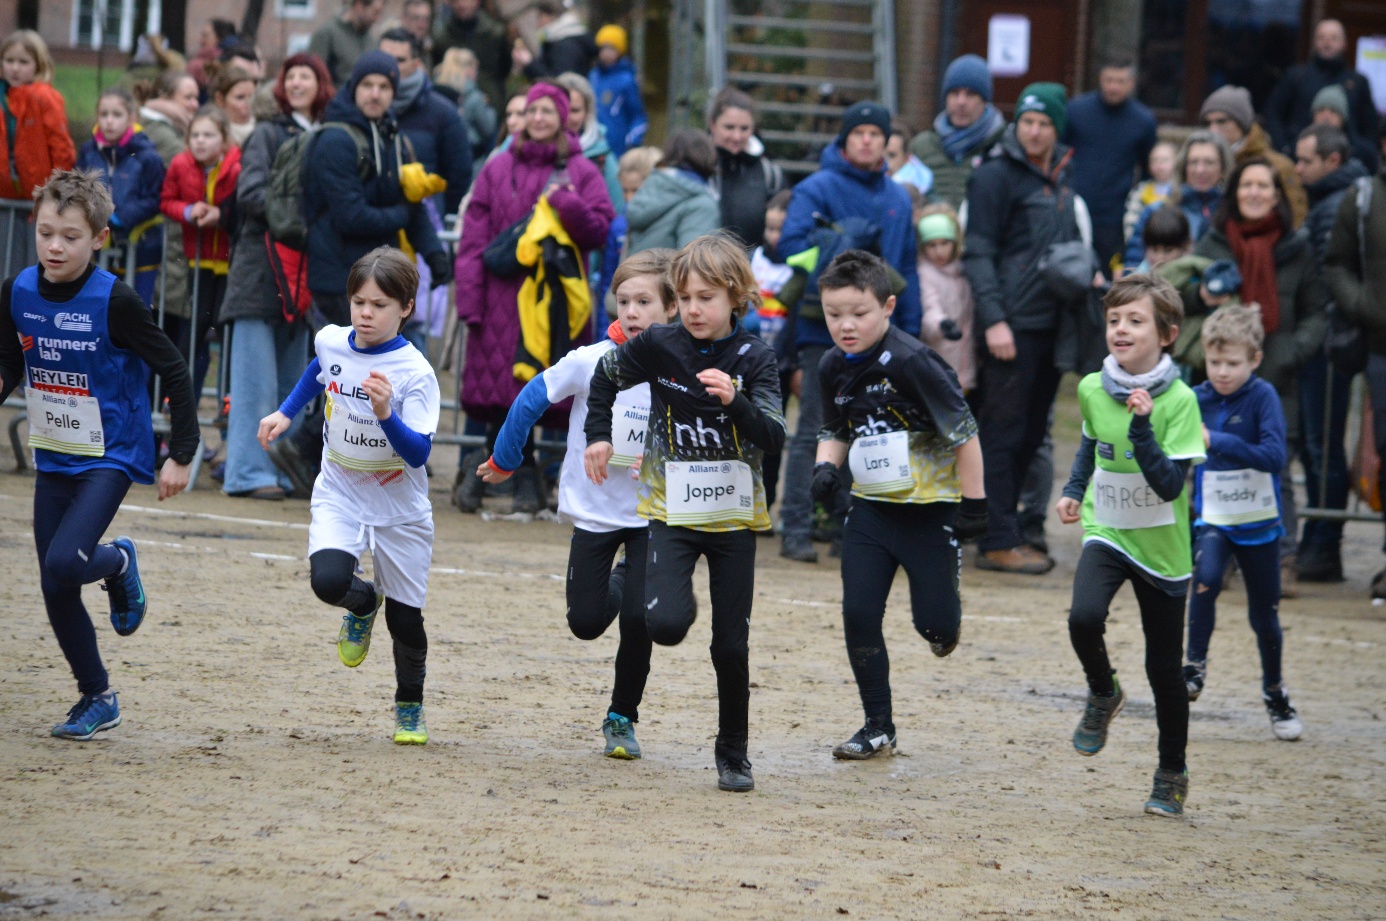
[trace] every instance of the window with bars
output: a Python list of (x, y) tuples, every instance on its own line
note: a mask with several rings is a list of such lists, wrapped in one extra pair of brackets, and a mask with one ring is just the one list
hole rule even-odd
[(138, 35), (146, 31), (159, 32), (159, 0), (73, 0), (74, 10), (72, 18), (71, 41), (74, 47), (98, 48), (103, 47), (131, 50)]

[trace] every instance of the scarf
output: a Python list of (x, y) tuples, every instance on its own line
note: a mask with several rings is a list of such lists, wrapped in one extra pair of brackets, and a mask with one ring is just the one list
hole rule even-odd
[(389, 110), (397, 117), (410, 107), (419, 96), (424, 87), (426, 73), (422, 67), (409, 76), (400, 80)]
[(135, 129), (132, 124), (119, 138), (113, 140), (106, 136), (99, 126), (93, 128), (93, 134), (97, 142), (99, 148), (123, 147), (130, 142), (134, 135)]
[(1279, 325), (1280, 302), (1276, 278), (1274, 251), (1284, 232), (1278, 213), (1273, 211), (1260, 221), (1250, 222), (1233, 219), (1227, 221), (1225, 232), (1243, 281), (1240, 293), (1240, 301), (1245, 304), (1256, 303), (1260, 305), (1263, 328), (1267, 334), (1275, 332)]
[(141, 119), (145, 119), (146, 111), (160, 117), (169, 123), (181, 134), (185, 134), (190, 124), (192, 117), (184, 107), (170, 99), (156, 98), (147, 101), (141, 109)]
[(961, 163), (966, 155), (1006, 124), (1003, 115), (989, 102), (981, 117), (971, 125), (964, 128), (954, 127), (948, 119), (946, 110), (939, 113), (934, 122), (934, 129), (938, 134), (943, 145), (945, 154), (956, 164)]
[(253, 117), (247, 122), (242, 124), (231, 123), (230, 128), (230, 137), (231, 143), (235, 146), (243, 148), (257, 124), (257, 119)]
[(628, 340), (618, 320), (611, 322), (607, 330), (607, 337), (618, 346), (622, 345)]
[(1167, 390), (1173, 382), (1180, 379), (1180, 372), (1168, 353), (1163, 353), (1155, 368), (1150, 371), (1139, 375), (1131, 374), (1122, 368), (1114, 356), (1108, 355), (1104, 360), (1101, 372), (1101, 381), (1104, 391), (1115, 400), (1124, 404), (1133, 390), (1140, 389), (1146, 390), (1153, 399)]

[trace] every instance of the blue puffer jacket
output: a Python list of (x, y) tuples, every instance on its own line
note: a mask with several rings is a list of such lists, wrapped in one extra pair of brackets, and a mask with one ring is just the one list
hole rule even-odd
[(471, 182), (473, 167), (470, 140), (456, 105), (434, 90), (431, 81), (425, 76), (422, 89), (406, 109), (393, 113), (400, 129), (410, 141), (417, 159), (429, 172), (438, 174), (449, 183), (444, 195), (445, 214), (455, 213)]
[(340, 88), (324, 112), (322, 122), (345, 122), (358, 128), (368, 140), (364, 164), (358, 163), (357, 144), (346, 131), (335, 128), (321, 128), (304, 161), (310, 166), (303, 173), (303, 200), (308, 229), (308, 285), (314, 295), (344, 295), (350, 266), (372, 249), (384, 245), (398, 246), (398, 231), (404, 230), (412, 246), (421, 256), (444, 251), (423, 206), (410, 204), (404, 197), (399, 180), (399, 159), (404, 147), (395, 120), (388, 112), (377, 122), (370, 121), (354, 104), (355, 84), (349, 82)]
[[(1204, 425), (1210, 435), (1206, 462), (1194, 469), (1192, 504), (1196, 525), (1207, 526), (1201, 519), (1203, 472), (1249, 469), (1271, 474), (1273, 495), (1279, 509), (1280, 473), (1286, 462), (1286, 422), (1277, 391), (1267, 382), (1254, 374), (1241, 388), (1226, 397), (1216, 392), (1211, 382), (1204, 382), (1195, 388)], [(1265, 543), (1278, 538), (1284, 530), (1278, 517), (1270, 521), (1220, 527), (1234, 543), (1245, 545)]]
[(600, 62), (590, 71), (588, 77), (597, 99), (596, 112), (599, 120), (606, 130), (608, 142), (615, 158), (619, 158), (627, 150), (641, 145), (645, 138), (648, 122), (632, 62), (626, 57), (622, 57), (610, 68), (603, 67)]
[(1189, 222), (1191, 242), (1196, 243), (1204, 237), (1212, 225), (1212, 217), (1222, 196), (1221, 186), (1215, 187), (1205, 192), (1199, 192), (1186, 185), (1182, 187), (1180, 199), (1177, 203), (1161, 202), (1147, 206), (1140, 214), (1127, 244), (1124, 257), (1125, 265), (1133, 271), (1145, 260), (1145, 250), (1143, 235), (1145, 226), (1151, 215), (1165, 204), (1177, 204), (1184, 212)]
[(116, 242), (125, 242), (133, 231), (139, 231), (137, 258), (140, 265), (156, 265), (161, 258), (162, 230), (157, 227), (145, 228), (141, 226), (159, 215), (160, 195), (165, 173), (165, 166), (152, 141), (138, 128), (124, 146), (98, 147), (95, 137), (82, 146), (78, 154), (77, 168), (99, 171), (110, 188), (115, 205), (111, 223)]
[[(881, 228), (881, 255), (906, 281), (906, 290), (898, 297), (892, 323), (911, 335), (919, 335), (922, 314), (917, 264), (918, 256), (910, 197), (905, 188), (891, 179), (883, 166), (877, 172), (859, 169), (846, 161), (840, 147), (833, 145), (822, 151), (819, 171), (801, 181), (795, 188), (784, 223), (778, 252), (786, 259), (811, 248), (810, 236), (816, 227), (815, 213), (835, 223), (854, 216), (874, 222)], [(825, 322), (801, 317), (796, 324), (796, 345), (833, 345)]]

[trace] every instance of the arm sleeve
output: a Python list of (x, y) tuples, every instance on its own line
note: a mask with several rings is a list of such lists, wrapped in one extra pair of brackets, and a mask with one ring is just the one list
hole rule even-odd
[(1172, 501), (1178, 497), (1183, 488), (1189, 464), (1189, 459), (1174, 460), (1167, 456), (1157, 441), (1149, 416), (1133, 415), (1128, 431), (1136, 461), (1147, 482), (1160, 498), (1166, 501)]
[(321, 364), (316, 355), (309, 363), (295, 388), (279, 407), (279, 411), (291, 419), (309, 402), (324, 392), (325, 386), (321, 379)]
[(1303, 268), (1299, 286), (1295, 295), (1296, 322), (1294, 332), (1296, 367), (1302, 367), (1321, 352), (1328, 330), (1328, 316), (1327, 312), (1330, 296), (1321, 275), (1311, 246), (1306, 254), (1302, 257), (1306, 264)]
[(25, 362), (10, 308), (11, 292), (14, 278), (5, 281), (0, 290), (0, 404), (4, 401), (13, 390), (26, 380)]
[(1145, 207), (1136, 215), (1133, 226), (1127, 240), (1124, 256), (1124, 264), (1133, 271), (1145, 259), (1145, 249), (1143, 240), (1144, 228), (1156, 205)]
[(823, 354), (819, 364), (819, 383), (821, 395), (822, 421), (818, 435), (818, 441), (836, 440), (849, 444), (853, 441), (849, 417), (836, 401), (836, 375), (833, 370), (838, 361), (830, 351)]
[(744, 433), (748, 440), (769, 454), (779, 453), (782, 449), (785, 437), (786, 425), (783, 417), (777, 365), (769, 347), (763, 345), (760, 356), (742, 391), (737, 393), (726, 410), (740, 432)]
[[(615, 217), (615, 211), (602, 174), (594, 164), (585, 160), (573, 160), (569, 165), (576, 189), (558, 188), (548, 197), (563, 226), (580, 250), (587, 252), (604, 245), (611, 222)], [(574, 168), (578, 162), (586, 164), (588, 168)]]
[(238, 206), (244, 216), (264, 218), (270, 171), (280, 138), (280, 127), (271, 123), (258, 125), (246, 142), (241, 161), (241, 170), (237, 188)]
[(1256, 411), (1259, 434), (1259, 441), (1253, 444), (1231, 433), (1210, 431), (1209, 453), (1250, 468), (1276, 474), (1282, 471), (1286, 462), (1286, 423), (1278, 396), (1272, 391), (1259, 401)]
[(787, 208), (779, 250), (781, 257), (787, 259), (809, 249), (811, 245), (810, 236), (815, 226), (814, 213), (822, 210), (817, 198), (817, 190), (811, 176), (797, 188)]
[(186, 223), (186, 209), (191, 206), (193, 202), (182, 198), (179, 181), (182, 173), (183, 161), (181, 154), (170, 163), (165, 173), (160, 196), (160, 207), (165, 217), (171, 220)]
[(891, 320), (894, 325), (914, 337), (918, 337), (920, 333), (922, 314), (920, 283), (918, 272), (918, 247), (915, 242), (916, 236), (912, 226), (904, 239), (901, 252), (898, 257), (898, 268), (906, 282), (906, 288), (897, 299), (897, 305)]
[(997, 272), (997, 263), (1000, 252), (1000, 235), (1007, 222), (1008, 203), (1003, 189), (998, 188), (999, 183), (991, 181), (992, 164), (984, 164), (969, 177), (967, 197), (968, 220), (963, 259), (964, 271), (972, 287), (979, 329), (984, 330), (1007, 319)]
[(364, 185), (357, 170), (356, 142), (342, 129), (322, 129), (308, 152), (314, 169), (305, 171), (305, 176), (314, 176), (315, 197), (324, 202), (334, 230), (344, 238), (377, 240), (394, 234), (405, 227), (409, 220), (409, 207), (404, 203), (382, 207), (369, 204)]
[(1088, 435), (1085, 427), (1070, 472), (1070, 477), (1062, 492), (1062, 496), (1082, 502), (1095, 468), (1096, 460), (1096, 439)]
[(552, 404), (545, 379), (546, 371), (528, 382), (512, 405), (495, 441), (492, 457), (495, 466), (504, 471), (512, 472), (522, 464), (524, 446), (533, 427)]
[(190, 463), (196, 453), (200, 439), (192, 380), (182, 353), (169, 339), (137, 294), (122, 282), (117, 282), (112, 291), (108, 317), (111, 346), (132, 351), (162, 379), (163, 389), (169, 400), (171, 416), (170, 457), (180, 464)]
[(1343, 198), (1336, 214), (1324, 259), (1325, 266), (1324, 277), (1335, 303), (1344, 310), (1348, 318), (1370, 332), (1378, 334), (1386, 332), (1386, 313), (1378, 308), (1365, 283), (1366, 267), (1361, 264), (1361, 247), (1358, 235), (1358, 211), (1355, 186)]
[(410, 428), (398, 414), (392, 412), (388, 418), (380, 422), (380, 427), (391, 446), (409, 467), (416, 468), (425, 465), (431, 451), (431, 435), (417, 432)]
[(61, 94), (54, 89), (47, 97), (41, 107), (44, 131), (47, 142), (51, 164), (56, 170), (70, 170), (76, 165), (76, 151), (72, 138), (65, 110), (65, 103)]
[(625, 91), (625, 104), (630, 126), (625, 140), (626, 150), (643, 145), (648, 128), (648, 119), (637, 83), (633, 80), (626, 84)]
[(913, 354), (903, 369), (901, 388), (931, 417), (940, 436), (951, 448), (956, 449), (978, 434), (977, 424), (967, 404), (955, 373), (942, 357), (929, 348)]

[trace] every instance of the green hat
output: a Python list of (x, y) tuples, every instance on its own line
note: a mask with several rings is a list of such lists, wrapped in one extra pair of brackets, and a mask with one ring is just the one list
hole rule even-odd
[(1061, 84), (1049, 82), (1032, 83), (1021, 92), (1015, 111), (1017, 121), (1021, 115), (1028, 112), (1037, 112), (1049, 117), (1058, 133), (1062, 134), (1065, 127), (1067, 98), (1065, 89)]
[(926, 243), (936, 240), (948, 240), (955, 243), (959, 242), (959, 229), (955, 221), (949, 215), (942, 213), (935, 213), (926, 215), (920, 219), (917, 225), (917, 229), (921, 243)]

